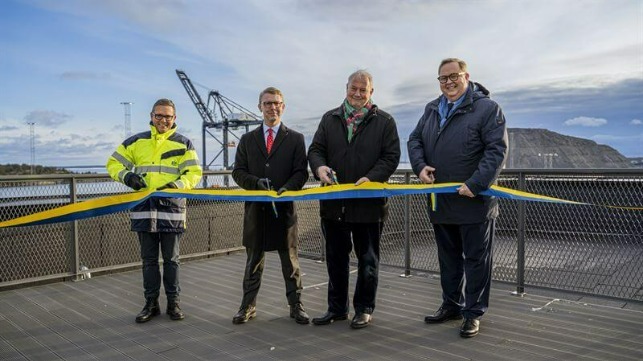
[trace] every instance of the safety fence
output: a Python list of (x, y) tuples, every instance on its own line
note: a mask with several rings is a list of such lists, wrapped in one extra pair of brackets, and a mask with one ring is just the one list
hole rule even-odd
[[(500, 200), (501, 214), (497, 222), (494, 243), (494, 280), (515, 284), (517, 292), (522, 293), (526, 287), (539, 287), (643, 302), (643, 211), (604, 207), (610, 205), (641, 207), (643, 202), (643, 169), (613, 170), (504, 170), (499, 179), (500, 186), (591, 204), (579, 205)], [(130, 231), (128, 213), (122, 212), (77, 221), (37, 226), (0, 229), (0, 289), (53, 280), (80, 279), (86, 276), (140, 267), (139, 245), (135, 234)], [(128, 192), (128, 188), (112, 181), (106, 174), (75, 174), (71, 175), (0, 176), (0, 222), (74, 202)], [(428, 219), (426, 195), (395, 196), (389, 200), (390, 212), (381, 241), (381, 264), (399, 268), (405, 275), (417, 272), (438, 273), (439, 269), (433, 231)], [(181, 243), (181, 261), (241, 251), (243, 206), (240, 202), (188, 200), (188, 227)], [(317, 201), (303, 201), (296, 204), (299, 220), (300, 254), (304, 257), (324, 259), (324, 248)], [(201, 187), (236, 188), (229, 172), (206, 171)], [(419, 183), (410, 170), (399, 170), (388, 182), (402, 184)], [(318, 187), (318, 183), (311, 177), (305, 187)]]

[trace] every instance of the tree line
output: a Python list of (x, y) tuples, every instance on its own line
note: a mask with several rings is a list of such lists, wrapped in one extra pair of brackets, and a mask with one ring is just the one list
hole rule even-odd
[(64, 169), (65, 168), (49, 167), (40, 165), (36, 165), (32, 166), (27, 164), (0, 164), (0, 175), (19, 175), (42, 174), (68, 174), (73, 173)]

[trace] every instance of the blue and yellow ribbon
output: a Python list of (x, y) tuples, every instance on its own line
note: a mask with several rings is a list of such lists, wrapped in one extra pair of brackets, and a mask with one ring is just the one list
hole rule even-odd
[[(77, 203), (70, 204), (44, 211), (0, 222), (0, 228), (10, 227), (39, 225), (77, 220), (109, 214), (128, 210), (150, 197), (159, 196), (199, 200), (281, 202), (286, 201), (302, 201), (359, 198), (389, 197), (403, 195), (456, 193), (461, 183), (419, 184), (394, 184), (371, 182), (367, 182), (357, 186), (350, 184), (333, 185), (322, 187), (309, 188), (297, 191), (287, 191), (278, 196), (275, 191), (251, 191), (239, 189), (232, 190), (215, 188), (186, 190), (166, 189), (159, 191), (136, 192), (93, 199)], [(549, 202), (563, 204), (588, 205), (592, 204), (562, 199), (495, 186), (480, 194), (500, 198), (523, 201)], [(623, 207), (607, 205), (602, 205), (606, 207), (633, 210), (643, 210), (643, 207)]]

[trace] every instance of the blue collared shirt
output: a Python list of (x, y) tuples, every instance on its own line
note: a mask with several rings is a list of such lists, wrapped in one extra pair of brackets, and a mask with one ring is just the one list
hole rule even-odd
[(447, 114), (448, 105), (449, 101), (445, 96), (442, 96), (439, 105), (440, 123), (440, 127), (442, 128), (446, 122), (449, 116), (455, 112), (455, 111), (463, 101), (465, 97), (466, 92), (453, 103), (454, 104), (450, 112)]

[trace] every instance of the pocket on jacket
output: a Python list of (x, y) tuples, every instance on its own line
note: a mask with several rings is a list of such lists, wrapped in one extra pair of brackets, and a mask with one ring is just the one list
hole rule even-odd
[(173, 212), (180, 213), (184, 212), (186, 208), (186, 199), (184, 198), (158, 198), (158, 202), (159, 206), (167, 209), (171, 209)]
[(466, 129), (466, 137), (464, 137), (464, 143), (462, 149), (464, 155), (467, 155), (479, 152), (482, 145), (480, 133), (479, 128), (470, 124)]

